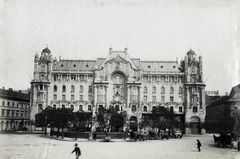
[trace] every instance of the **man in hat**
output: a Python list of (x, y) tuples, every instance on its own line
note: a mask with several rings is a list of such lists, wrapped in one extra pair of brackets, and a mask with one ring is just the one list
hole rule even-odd
[(74, 151), (76, 154), (76, 159), (79, 159), (80, 154), (81, 156), (81, 152), (80, 147), (79, 149), (77, 142), (75, 145), (75, 149), (71, 152), (73, 153)]
[(200, 141), (198, 139), (197, 141), (197, 146), (199, 153), (201, 151), (200, 147), (202, 146)]

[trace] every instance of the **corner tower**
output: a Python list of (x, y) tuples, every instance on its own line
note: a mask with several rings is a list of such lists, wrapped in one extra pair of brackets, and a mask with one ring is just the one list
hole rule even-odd
[(192, 50), (190, 49), (187, 53), (184, 59), (184, 61), (182, 61), (182, 67), (184, 68), (185, 88), (185, 101), (184, 99), (186, 113), (185, 117), (186, 127), (187, 128), (186, 133), (196, 134), (200, 134), (201, 132), (202, 125), (205, 120), (206, 109), (205, 108), (205, 86), (207, 86), (203, 83), (202, 70), (202, 58), (201, 56), (197, 57), (196, 53)]
[(30, 101), (31, 107), (31, 112), (30, 117), (31, 119), (35, 119), (35, 116), (38, 112), (47, 107), (48, 103), (48, 96), (49, 92), (48, 90), (50, 85), (51, 79), (51, 74), (53, 58), (52, 57), (51, 51), (46, 47), (47, 48), (43, 49), (40, 57), (36, 52), (34, 59), (34, 68), (33, 79), (31, 82), (31, 87), (32, 93)]

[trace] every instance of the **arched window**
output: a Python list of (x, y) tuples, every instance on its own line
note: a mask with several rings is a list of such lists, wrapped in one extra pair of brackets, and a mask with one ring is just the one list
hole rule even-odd
[(182, 87), (179, 87), (179, 94), (182, 94)]
[(73, 84), (71, 87), (71, 92), (74, 92), (75, 90), (75, 88)]
[(53, 108), (56, 109), (56, 104), (55, 105), (54, 103)]
[(147, 87), (145, 85), (144, 89), (144, 93), (147, 93)]
[(74, 105), (71, 105), (70, 108), (72, 110), (74, 110)]
[(136, 112), (136, 105), (132, 105), (132, 112)]
[(184, 111), (182, 110), (182, 106), (179, 107), (179, 112), (180, 112)]
[(163, 86), (161, 89), (161, 94), (165, 94), (165, 88)]
[(83, 93), (83, 86), (81, 84), (80, 89), (80, 93)]
[(156, 106), (153, 106), (152, 109), (153, 112), (156, 112)]
[(57, 87), (58, 86), (54, 85), (54, 92), (57, 92)]
[(172, 86), (170, 89), (170, 94), (174, 94), (174, 88)]
[(144, 106), (144, 107), (143, 111), (146, 112), (147, 112), (147, 106)]
[(172, 105), (170, 108), (170, 112), (174, 112), (174, 109)]
[(156, 92), (156, 88), (157, 87), (153, 86), (152, 93), (155, 94)]
[(62, 90), (64, 92), (66, 92), (66, 87), (67, 86), (63, 85)]
[(89, 90), (88, 90), (90, 94), (92, 91), (92, 86), (89, 86)]

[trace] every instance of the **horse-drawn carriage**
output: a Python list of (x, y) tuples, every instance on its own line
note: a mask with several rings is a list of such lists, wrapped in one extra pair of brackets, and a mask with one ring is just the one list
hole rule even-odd
[(230, 135), (226, 135), (222, 134), (221, 135), (217, 137), (218, 136), (213, 135), (214, 141), (214, 143), (218, 146), (222, 146), (224, 148), (228, 146), (231, 147), (233, 147), (233, 139), (232, 135), (228, 134)]

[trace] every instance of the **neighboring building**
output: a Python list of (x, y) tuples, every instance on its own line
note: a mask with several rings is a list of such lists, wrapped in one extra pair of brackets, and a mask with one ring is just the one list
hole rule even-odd
[(20, 91), (14, 91), (11, 89), (7, 90), (3, 89), (0, 89), (0, 108), (1, 112), (0, 117), (0, 125), (1, 123), (0, 129), (3, 130), (21, 130), (23, 125), (24, 125), (29, 121), (30, 115), (30, 94), (28, 93), (23, 93)]
[(206, 117), (205, 121), (206, 125), (206, 130), (207, 132), (216, 133), (227, 133), (236, 132), (238, 128), (239, 130), (238, 123), (240, 112), (240, 84), (238, 85), (233, 87), (231, 91), (229, 96), (224, 96), (220, 97), (206, 106)]
[(94, 115), (98, 108), (102, 106), (107, 107), (113, 107), (121, 111), (126, 110), (129, 115), (130, 129), (138, 129), (133, 125), (137, 125), (143, 116), (150, 113), (156, 106), (163, 106), (171, 109), (181, 121), (183, 126), (190, 125), (191, 133), (196, 134), (200, 132), (200, 123), (205, 121), (205, 85), (203, 82), (202, 57), (197, 57), (194, 51), (189, 50), (180, 65), (177, 61), (142, 61), (138, 58), (130, 59), (127, 48), (122, 51), (114, 51), (110, 47), (108, 56), (105, 58), (99, 58), (95, 60), (61, 60), (53, 59), (51, 52), (47, 47), (42, 52), (40, 57), (36, 53), (34, 63), (34, 76), (31, 85), (32, 92), (31, 101), (31, 119), (34, 119), (36, 114), (48, 106), (57, 107), (67, 107), (73, 109), (73, 111), (83, 111), (92, 113)]

